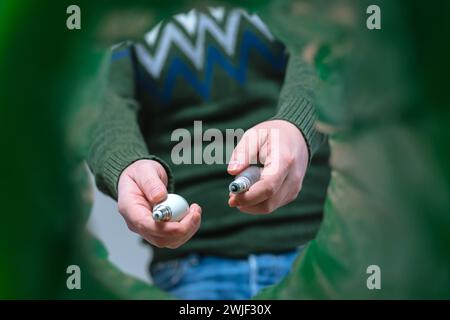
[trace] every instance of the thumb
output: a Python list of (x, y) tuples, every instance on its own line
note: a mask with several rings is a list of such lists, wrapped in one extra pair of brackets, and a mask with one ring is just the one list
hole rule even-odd
[(145, 168), (144, 170), (140, 170), (136, 175), (135, 180), (138, 186), (152, 206), (166, 199), (167, 197), (167, 189), (165, 185), (161, 180), (158, 174), (154, 168), (150, 166), (149, 168)]
[(244, 134), (231, 155), (227, 170), (229, 174), (234, 175), (238, 174), (252, 164), (257, 164), (258, 157), (259, 141), (258, 132), (254, 129), (250, 129)]

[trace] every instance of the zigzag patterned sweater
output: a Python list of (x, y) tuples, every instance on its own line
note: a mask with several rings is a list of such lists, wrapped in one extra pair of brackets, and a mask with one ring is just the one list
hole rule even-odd
[[(155, 248), (153, 261), (163, 261), (193, 253), (232, 257), (241, 257), (260, 252), (280, 252), (292, 249), (312, 239), (321, 221), (323, 204), (329, 177), (326, 147), (316, 152), (319, 138), (314, 129), (313, 88), (314, 72), (294, 56), (288, 57), (282, 44), (276, 40), (258, 16), (249, 14), (239, 9), (210, 8), (203, 11), (195, 10), (175, 16), (155, 26), (141, 40), (119, 44), (113, 48), (109, 86), (99, 119), (94, 129), (88, 162), (95, 176), (98, 187), (113, 198), (117, 198), (117, 183), (121, 172), (131, 163), (140, 159), (153, 159), (162, 163), (169, 176), (169, 189), (185, 197), (190, 203), (195, 202), (202, 206), (203, 212), (201, 229), (189, 242), (175, 250)], [(171, 141), (171, 133), (178, 128), (188, 129), (194, 141), (194, 121), (202, 121), (203, 132), (210, 128), (218, 128), (226, 137), (225, 130), (241, 128), (245, 130), (261, 122), (272, 118), (290, 121), (298, 127), (306, 138), (312, 159), (301, 193), (297, 200), (269, 215), (246, 215), (227, 205), (230, 177), (226, 172), (226, 164), (173, 164), (170, 152), (179, 141)]]

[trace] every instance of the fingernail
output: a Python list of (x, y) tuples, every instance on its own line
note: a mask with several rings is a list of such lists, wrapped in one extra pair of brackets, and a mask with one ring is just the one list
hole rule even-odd
[(238, 161), (231, 161), (228, 166), (228, 170), (231, 171), (233, 171), (239, 168), (240, 164)]
[(152, 192), (154, 193), (151, 193), (149, 201), (156, 203), (161, 202), (166, 199), (167, 196), (165, 190), (161, 189), (157, 190)]
[(202, 213), (202, 209), (201, 208), (198, 204), (194, 203), (192, 205), (192, 209), (193, 211), (197, 211), (201, 214)]

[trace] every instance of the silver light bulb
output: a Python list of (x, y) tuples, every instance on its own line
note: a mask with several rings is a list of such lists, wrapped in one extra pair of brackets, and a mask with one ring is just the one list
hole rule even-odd
[(250, 167), (246, 169), (237, 176), (234, 181), (231, 182), (229, 186), (229, 191), (234, 194), (237, 194), (245, 192), (255, 183), (260, 179), (261, 169), (263, 168), (256, 166), (250, 166)]

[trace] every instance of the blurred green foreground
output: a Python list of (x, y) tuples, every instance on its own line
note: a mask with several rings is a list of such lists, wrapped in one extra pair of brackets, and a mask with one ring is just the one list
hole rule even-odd
[[(448, 91), (450, 64), (450, 26), (447, 14), (450, 10), (449, 1), (420, 2), (376, 1), (382, 11), (382, 30), (366, 29), (366, 9), (371, 3), (364, 1), (330, 1), (248, 0), (244, 2), (226, 1), (231, 5), (242, 4), (260, 14), (279, 38), (294, 52), (303, 52), (306, 43), (315, 43), (319, 49), (314, 57), (318, 77), (317, 96), (318, 128), (330, 136), (332, 176), (325, 206), (324, 221), (317, 237), (297, 260), (291, 274), (280, 284), (265, 291), (256, 298), (284, 299), (373, 298), (450, 298), (450, 101)], [(109, 45), (142, 33), (165, 16), (201, 5), (223, 5), (224, 1), (45, 1), (1, 0), (0, 5), (0, 130), (1, 147), (0, 298), (70, 298), (167, 299), (169, 295), (123, 274), (108, 262), (104, 248), (84, 229), (92, 201), (92, 191), (83, 162), (87, 146), (87, 133), (96, 116), (108, 70)], [(68, 30), (66, 9), (71, 3), (81, 7), (82, 30)], [(66, 268), (73, 264), (81, 266), (82, 290), (68, 290)], [(381, 271), (381, 290), (369, 290), (366, 284), (369, 265), (378, 265)]]

